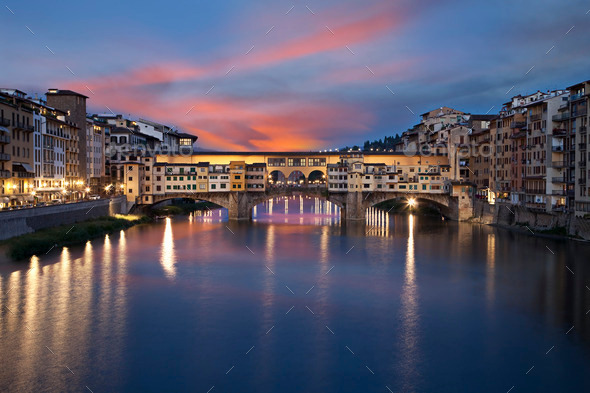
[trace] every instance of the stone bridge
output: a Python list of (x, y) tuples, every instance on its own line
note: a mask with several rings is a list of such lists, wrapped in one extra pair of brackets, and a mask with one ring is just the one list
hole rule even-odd
[(158, 195), (154, 195), (154, 204), (173, 198), (182, 198), (207, 201), (211, 202), (227, 209), (229, 218), (233, 220), (244, 220), (252, 218), (252, 208), (257, 205), (275, 197), (301, 195), (321, 198), (331, 202), (340, 207), (341, 211), (341, 217), (347, 220), (364, 220), (367, 208), (388, 200), (399, 199), (415, 199), (419, 202), (426, 201), (439, 207), (442, 214), (451, 219), (462, 220), (472, 216), (472, 204), (459, 206), (458, 198), (447, 194), (438, 193), (388, 192), (376, 191), (368, 192), (329, 192), (324, 188), (316, 188), (312, 187), (300, 188), (285, 187), (287, 188), (273, 188), (258, 192), (195, 192), (173, 193)]

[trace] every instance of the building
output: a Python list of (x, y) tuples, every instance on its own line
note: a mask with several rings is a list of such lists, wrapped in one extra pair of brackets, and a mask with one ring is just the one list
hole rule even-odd
[(2, 207), (27, 204), (34, 202), (34, 180), (35, 176), (34, 165), (34, 109), (24, 92), (16, 89), (0, 89), (0, 169), (1, 195), (0, 203)]
[(67, 178), (86, 179), (88, 178), (87, 171), (88, 148), (86, 126), (86, 101), (88, 97), (79, 93), (70, 90), (50, 89), (46, 92), (47, 102), (49, 106), (62, 111), (66, 113), (66, 120), (77, 128), (77, 135), (72, 135), (69, 144), (69, 149), (67, 153), (67, 157), (70, 165), (66, 175)]
[(245, 191), (246, 189), (245, 166), (246, 165), (245, 161), (230, 161), (229, 165), (230, 181), (230, 191)]
[(588, 145), (588, 134), (589, 112), (590, 81), (585, 81), (568, 87), (570, 94), (568, 101), (561, 109), (560, 113), (554, 117), (554, 123), (557, 127), (558, 134), (565, 134), (559, 138), (563, 139), (565, 175), (568, 182), (567, 195), (570, 210), (578, 216), (586, 216), (590, 214), (590, 169), (588, 165), (590, 158), (590, 151)]
[(246, 164), (246, 191), (265, 191), (266, 187), (267, 180), (267, 176), (266, 163), (255, 163), (251, 164)]

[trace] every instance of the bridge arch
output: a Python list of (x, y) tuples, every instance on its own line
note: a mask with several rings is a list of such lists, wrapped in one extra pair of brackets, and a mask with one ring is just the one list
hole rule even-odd
[(380, 203), (392, 200), (401, 200), (405, 201), (414, 200), (419, 204), (425, 202), (436, 206), (445, 217), (454, 217), (454, 213), (456, 210), (456, 203), (455, 199), (446, 194), (415, 193), (387, 192), (382, 192), (378, 193), (376, 192), (366, 196), (365, 201), (363, 204), (365, 209), (376, 205)]

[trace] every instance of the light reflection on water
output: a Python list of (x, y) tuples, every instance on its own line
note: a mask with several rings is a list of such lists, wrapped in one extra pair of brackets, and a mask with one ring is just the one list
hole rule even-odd
[[(368, 209), (365, 225), (341, 225), (339, 208), (319, 199), (293, 197), (271, 200), (256, 207), (253, 222), (228, 222), (225, 209), (201, 212), (123, 231), (84, 244), (32, 258), (27, 266), (0, 263), (0, 391), (84, 391), (86, 385), (94, 391), (207, 391), (214, 384), (217, 391), (387, 391), (386, 386), (395, 392), (426, 391), (505, 391), (515, 384), (525, 391), (584, 391), (590, 384), (590, 334), (586, 311), (590, 306), (585, 244), (532, 237), (488, 227), (461, 224), (420, 216), (389, 215), (377, 209)], [(543, 354), (554, 344), (556, 350), (548, 357)], [(523, 374), (535, 363), (535, 373)], [(575, 277), (565, 268), (566, 264), (576, 272)]]

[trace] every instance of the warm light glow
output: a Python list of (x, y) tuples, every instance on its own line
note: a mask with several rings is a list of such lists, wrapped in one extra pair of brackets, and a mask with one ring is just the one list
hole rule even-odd
[(416, 199), (412, 198), (411, 197), (408, 201), (408, 206), (411, 208), (415, 207), (416, 205), (417, 207), (417, 203)]
[(90, 189), (89, 187), (86, 187), (85, 190), (87, 193), (91, 190)]

